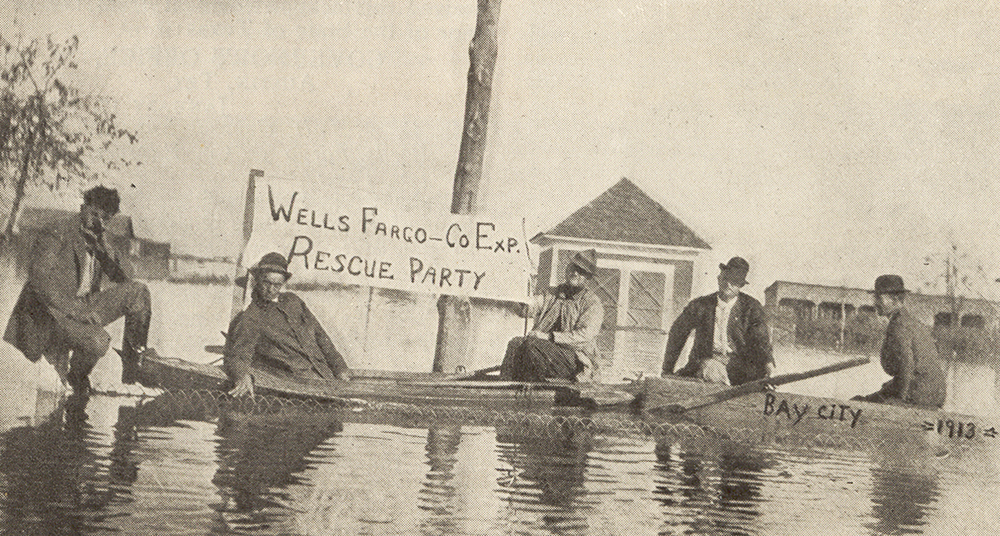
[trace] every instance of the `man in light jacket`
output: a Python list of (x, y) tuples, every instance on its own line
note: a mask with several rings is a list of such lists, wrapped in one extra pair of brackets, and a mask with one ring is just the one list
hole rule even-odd
[(604, 319), (604, 310), (600, 299), (593, 290), (587, 287), (587, 282), (592, 279), (596, 270), (596, 250), (591, 250), (576, 253), (567, 266), (565, 282), (537, 296), (529, 311), (534, 317), (533, 329), (524, 337), (516, 337), (510, 341), (500, 370), (500, 378), (509, 380), (536, 382), (551, 378), (575, 381), (592, 381), (598, 364), (598, 354), (596, 339)]

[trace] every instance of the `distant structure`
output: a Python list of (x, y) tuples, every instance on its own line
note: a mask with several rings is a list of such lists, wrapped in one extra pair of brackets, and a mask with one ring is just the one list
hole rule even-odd
[[(170, 244), (159, 242), (135, 236), (131, 216), (119, 212), (108, 224), (107, 230), (110, 237), (111, 245), (125, 255), (133, 270), (137, 279), (154, 280), (167, 278), (169, 273), (168, 260), (170, 256)], [(27, 270), (28, 257), (31, 245), (41, 231), (49, 225), (59, 220), (75, 216), (77, 212), (58, 209), (35, 207), (24, 207), (19, 223), (21, 246), (19, 247), (18, 262), (19, 271)]]
[(173, 254), (170, 259), (170, 278), (175, 279), (191, 279), (195, 280), (199, 278), (210, 279), (224, 279), (232, 277), (236, 269), (236, 263), (232, 258), (223, 256), (209, 257), (204, 257), (188, 254)]
[[(858, 328), (877, 322), (872, 293), (867, 289), (820, 285), (778, 280), (765, 289), (765, 308), (770, 315), (777, 342), (814, 343), (849, 345), (851, 336), (860, 334), (864, 331)], [(959, 329), (973, 334), (997, 331), (1000, 327), (1000, 303), (979, 299), (912, 293), (906, 297), (906, 308), (919, 320), (934, 328), (937, 333), (947, 329)]]
[(666, 343), (666, 330), (691, 298), (696, 266), (712, 248), (678, 219), (629, 180), (624, 178), (551, 229), (532, 238), (531, 242), (540, 247), (536, 291), (561, 283), (567, 263), (576, 252), (593, 248), (597, 253), (597, 270), (593, 281), (605, 309), (605, 317), (598, 343), (601, 353), (600, 374), (605, 381), (614, 381), (640, 373), (659, 374)]

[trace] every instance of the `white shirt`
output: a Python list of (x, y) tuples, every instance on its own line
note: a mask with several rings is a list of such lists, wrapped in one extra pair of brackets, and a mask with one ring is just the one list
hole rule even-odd
[(734, 297), (729, 301), (725, 301), (719, 296), (717, 300), (717, 305), (715, 313), (715, 321), (713, 343), (713, 352), (729, 353), (733, 351), (728, 336), (728, 326), (731, 311), (738, 298)]
[(95, 255), (88, 251), (82, 265), (81, 270), (80, 284), (76, 296), (79, 297), (84, 297), (91, 293), (95, 275)]

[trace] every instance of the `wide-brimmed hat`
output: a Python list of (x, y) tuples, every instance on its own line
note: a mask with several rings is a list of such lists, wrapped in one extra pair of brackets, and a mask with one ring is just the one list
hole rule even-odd
[(885, 274), (877, 277), (875, 281), (874, 288), (872, 292), (876, 294), (900, 294), (910, 292), (905, 287), (901, 276), (893, 274)]
[(592, 277), (596, 270), (596, 252), (593, 248), (588, 250), (580, 251), (575, 254), (570, 261), (570, 264), (578, 268), (578, 270), (586, 276), (588, 277)]
[(264, 255), (257, 264), (247, 270), (255, 275), (262, 273), (273, 272), (283, 274), (286, 280), (290, 278), (292, 274), (287, 270), (288, 262), (282, 254), (275, 252), (271, 252)]
[(735, 256), (730, 259), (728, 263), (719, 265), (720, 270), (726, 273), (728, 279), (741, 286), (748, 284), (746, 278), (750, 268), (749, 262), (741, 257)]

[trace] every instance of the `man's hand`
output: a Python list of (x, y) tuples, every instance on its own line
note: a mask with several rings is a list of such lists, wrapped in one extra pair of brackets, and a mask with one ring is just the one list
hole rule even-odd
[(545, 332), (533, 330), (528, 332), (527, 336), (545, 340), (549, 340), (549, 334)]
[(236, 397), (247, 395), (253, 398), (254, 394), (253, 380), (251, 374), (246, 374), (236, 381), (235, 387), (227, 393), (231, 396)]

